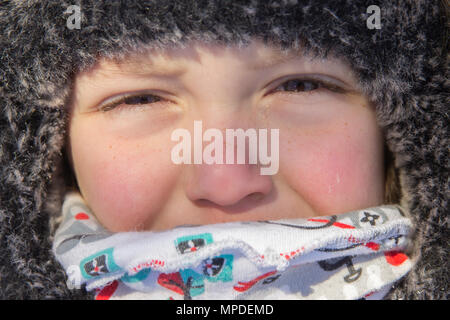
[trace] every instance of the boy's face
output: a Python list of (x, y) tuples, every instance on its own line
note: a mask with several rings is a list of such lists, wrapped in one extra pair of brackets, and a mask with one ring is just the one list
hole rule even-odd
[[(242, 49), (193, 43), (186, 48), (136, 55), (119, 64), (103, 60), (92, 70), (77, 76), (69, 129), (70, 155), (81, 193), (101, 223), (110, 231), (163, 230), (186, 224), (209, 224), (226, 222), (308, 217), (340, 213), (382, 204), (384, 192), (383, 143), (373, 110), (366, 99), (356, 91), (356, 83), (349, 68), (338, 60), (312, 61), (298, 53), (291, 59), (277, 63), (277, 50), (255, 42), (250, 46)], [(175, 164), (171, 157), (172, 148), (179, 143), (171, 140), (172, 132), (179, 128), (186, 128), (194, 138), (194, 120), (202, 120), (203, 133), (210, 128), (220, 129), (225, 139), (225, 129), (267, 129), (269, 142), (271, 129), (279, 129), (279, 171), (273, 175), (261, 175), (259, 164), (191, 164)], [(118, 104), (115, 98), (132, 95)], [(204, 149), (211, 142), (203, 142)]]

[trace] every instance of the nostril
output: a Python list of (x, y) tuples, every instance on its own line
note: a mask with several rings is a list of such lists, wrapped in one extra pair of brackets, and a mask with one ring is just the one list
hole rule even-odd
[(254, 192), (250, 194), (246, 197), (250, 200), (254, 201), (258, 201), (264, 198), (264, 194), (261, 192)]
[(198, 207), (208, 208), (214, 208), (222, 210), (229, 213), (236, 213), (245, 211), (259, 204), (265, 198), (265, 194), (261, 192), (254, 192), (250, 194), (236, 202), (231, 202), (227, 203), (218, 201), (212, 201), (205, 198), (195, 199), (194, 202)]

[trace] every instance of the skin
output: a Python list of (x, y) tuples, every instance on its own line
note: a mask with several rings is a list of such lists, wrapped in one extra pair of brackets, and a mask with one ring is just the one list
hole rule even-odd
[[(382, 204), (384, 193), (383, 140), (372, 108), (366, 98), (357, 90), (357, 84), (349, 67), (339, 60), (310, 60), (298, 51), (292, 59), (261, 69), (251, 68), (272, 61), (272, 55), (280, 52), (255, 40), (251, 45), (242, 49), (191, 42), (186, 48), (161, 51), (151, 50), (130, 56), (124, 61), (101, 60), (94, 68), (77, 74), (70, 116), (68, 142), (69, 157), (82, 195), (100, 222), (110, 231), (163, 230), (186, 224), (209, 224), (239, 221), (274, 220), (285, 218), (301, 218), (337, 214)], [(208, 128), (217, 128), (225, 134), (225, 129), (247, 128), (279, 129), (279, 171), (274, 175), (260, 175), (260, 164), (174, 164), (171, 160), (171, 149), (178, 143), (171, 140), (171, 133), (178, 128), (186, 128), (193, 134), (193, 120), (202, 120), (203, 132)], [(288, 81), (307, 77), (324, 79), (345, 88), (345, 93), (325, 88), (310, 90), (275, 90)], [(160, 98), (156, 103), (122, 104), (106, 111), (104, 102), (112, 97), (138, 92), (141, 96), (143, 90)], [(184, 72), (173, 70), (180, 67)]]

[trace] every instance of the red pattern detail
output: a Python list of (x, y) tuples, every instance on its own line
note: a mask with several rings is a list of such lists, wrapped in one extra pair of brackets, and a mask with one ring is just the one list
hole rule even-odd
[(385, 252), (385, 257), (387, 262), (392, 265), (394, 266), (398, 266), (408, 259), (408, 257), (403, 253), (399, 251), (391, 251), (389, 252)]
[(250, 281), (246, 282), (238, 282), (238, 285), (233, 286), (234, 290), (241, 292), (247, 291), (249, 289), (253, 286), (259, 281), (270, 276), (271, 275), (275, 274), (277, 271), (272, 271), (267, 273), (266, 273)]
[(334, 226), (345, 229), (355, 229), (355, 227), (353, 226), (338, 222), (333, 223)]
[(114, 293), (116, 291), (119, 284), (120, 283), (116, 280), (113, 281), (113, 282), (103, 288), (97, 295), (95, 299), (96, 300), (109, 300)]
[[(341, 228), (346, 229), (355, 229), (355, 227), (350, 225), (338, 222), (335, 222), (331, 225)], [(308, 221), (319, 222), (325, 223), (329, 223), (331, 221), (324, 219), (308, 219)]]
[[(369, 242), (361, 244), (372, 250), (377, 251), (379, 250), (380, 245), (378, 243), (372, 242)], [(347, 240), (352, 243), (360, 243), (361, 241), (351, 235), (350, 235)]]
[(372, 242), (367, 242), (369, 243), (365, 243), (364, 245), (369, 248), (375, 251), (378, 251), (380, 246), (379, 244)]
[(77, 214), (76, 213), (75, 218), (77, 220), (88, 220), (89, 218), (89, 216), (85, 213), (81, 212)]
[(158, 280), (158, 284), (181, 295), (185, 295), (182, 289), (181, 288), (184, 284), (183, 280), (178, 272), (174, 273), (168, 274), (163, 273), (159, 275)]
[(165, 264), (165, 262), (161, 260), (153, 259), (150, 261), (148, 261), (140, 264), (135, 267), (133, 267), (133, 271), (136, 272), (137, 272), (144, 268), (148, 268), (157, 265), (164, 266)]
[[(300, 252), (304, 250), (304, 246), (300, 247), (302, 248), (297, 249), (294, 251), (292, 251), (288, 253), (280, 253), (280, 256), (284, 256), (285, 258), (285, 259), (289, 260), (294, 256)], [(264, 256), (261, 257), (264, 258)]]

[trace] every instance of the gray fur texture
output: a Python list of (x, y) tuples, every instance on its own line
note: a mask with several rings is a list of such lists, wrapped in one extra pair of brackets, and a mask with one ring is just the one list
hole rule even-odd
[[(384, 131), (387, 144), (393, 153), (401, 182), (402, 204), (410, 210), (416, 226), (415, 251), (419, 261), (413, 271), (391, 290), (388, 299), (448, 299), (449, 241), (448, 225), (449, 165), (449, 127), (448, 32), (448, 24), (443, 3), (435, 0), (348, 0), (344, 1), (328, 0), (250, 0), (96, 1), (74, 0), (66, 1), (2, 0), (0, 6), (0, 299), (89, 299), (93, 296), (83, 290), (69, 290), (66, 285), (66, 276), (50, 251), (55, 220), (54, 216), (60, 207), (67, 173), (62, 160), (67, 120), (66, 106), (76, 72), (91, 67), (99, 56), (113, 57), (122, 55), (146, 44), (156, 48), (177, 45), (193, 39), (244, 46), (253, 36), (289, 48), (301, 48), (320, 56), (335, 55), (348, 62), (356, 73), (361, 90), (376, 105), (379, 124)], [(65, 25), (69, 14), (64, 13), (70, 5), (79, 5), (82, 13), (81, 28), (71, 30)], [(367, 29), (367, 6), (374, 4), (381, 8), (381, 29)]]

